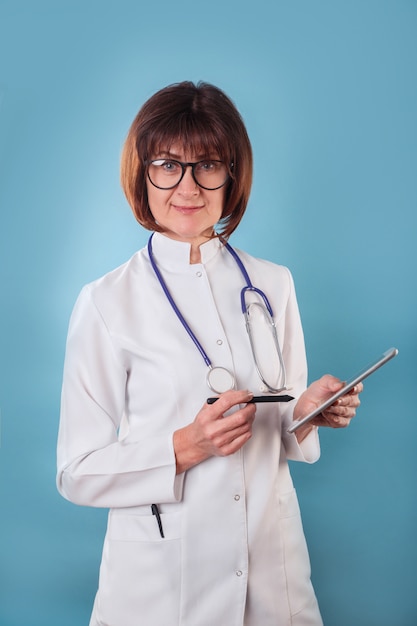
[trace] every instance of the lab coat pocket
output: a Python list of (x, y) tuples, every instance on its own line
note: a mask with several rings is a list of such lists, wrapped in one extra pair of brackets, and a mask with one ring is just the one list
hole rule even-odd
[(287, 588), (289, 605), (291, 614), (294, 615), (310, 604), (315, 598), (313, 589), (310, 578), (311, 572), (309, 556), (303, 530), (298, 501), (295, 490), (279, 495), (280, 509), (280, 523), (283, 541), (284, 557), (284, 564), (287, 581)]
[(161, 537), (157, 521), (154, 515), (140, 515), (120, 513), (119, 511), (111, 511), (106, 536), (100, 573), (99, 591), (96, 605), (100, 623), (118, 626), (138, 626), (142, 624), (138, 616), (144, 616), (143, 624), (178, 624), (181, 586), (180, 547), (180, 512), (160, 514), (165, 538)]
[[(107, 534), (109, 539), (115, 541), (158, 541), (163, 540), (161, 536), (156, 516), (151, 514), (151, 509), (149, 506), (149, 515), (140, 515), (120, 513), (115, 511), (110, 512)], [(179, 512), (160, 514), (160, 515), (165, 540), (179, 539), (180, 535), (180, 525), (181, 515)]]

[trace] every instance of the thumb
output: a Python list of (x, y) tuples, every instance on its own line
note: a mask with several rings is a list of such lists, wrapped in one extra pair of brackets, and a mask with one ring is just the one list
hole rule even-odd
[(320, 380), (321, 387), (326, 391), (333, 393), (336, 392), (342, 388), (344, 384), (344, 382), (334, 376), (329, 374), (325, 374)]

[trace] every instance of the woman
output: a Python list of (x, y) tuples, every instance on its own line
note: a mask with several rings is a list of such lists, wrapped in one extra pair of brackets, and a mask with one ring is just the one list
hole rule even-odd
[[(233, 250), (226, 242), (244, 215), (253, 176), (251, 146), (241, 117), (228, 97), (213, 85), (185, 82), (162, 89), (145, 103), (131, 126), (123, 151), (121, 173), (123, 188), (139, 224), (154, 232), (147, 246), (121, 267), (83, 288), (71, 317), (65, 362), (58, 453), (58, 487), (63, 496), (77, 504), (110, 508), (97, 594), (90, 626), (240, 626), (317, 625), (322, 623), (310, 579), (310, 567), (297, 502), (288, 467), (288, 459), (313, 462), (319, 458), (317, 426), (345, 427), (354, 415), (362, 384), (309, 424), (289, 435), (286, 428), (341, 387), (341, 381), (328, 375), (306, 388), (306, 365), (303, 337), (291, 275), (287, 269)], [(253, 403), (253, 394), (280, 397), (288, 402)], [(276, 325), (277, 338), (266, 311), (270, 305)], [(241, 290), (248, 285), (241, 307)], [(219, 398), (209, 405), (207, 395)]]

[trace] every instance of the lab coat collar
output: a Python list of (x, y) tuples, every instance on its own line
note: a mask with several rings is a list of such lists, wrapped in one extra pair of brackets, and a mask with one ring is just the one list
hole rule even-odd
[[(155, 232), (152, 241), (152, 248), (154, 256), (160, 266), (172, 270), (183, 270), (190, 266), (190, 253), (191, 245), (187, 242), (178, 241), (170, 238), (158, 232)], [(203, 265), (209, 262), (219, 251), (222, 245), (218, 238), (213, 238), (200, 246), (201, 258), (201, 262)]]

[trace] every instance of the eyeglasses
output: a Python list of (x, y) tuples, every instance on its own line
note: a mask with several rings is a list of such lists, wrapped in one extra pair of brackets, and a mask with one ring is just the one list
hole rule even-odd
[(147, 165), (147, 174), (150, 181), (155, 187), (165, 190), (172, 189), (178, 185), (184, 177), (187, 167), (191, 167), (192, 176), (196, 184), (200, 187), (207, 190), (215, 190), (224, 186), (230, 177), (229, 170), (223, 161), (217, 160), (204, 160), (192, 163), (188, 162), (186, 163), (171, 159), (158, 159), (150, 161)]

